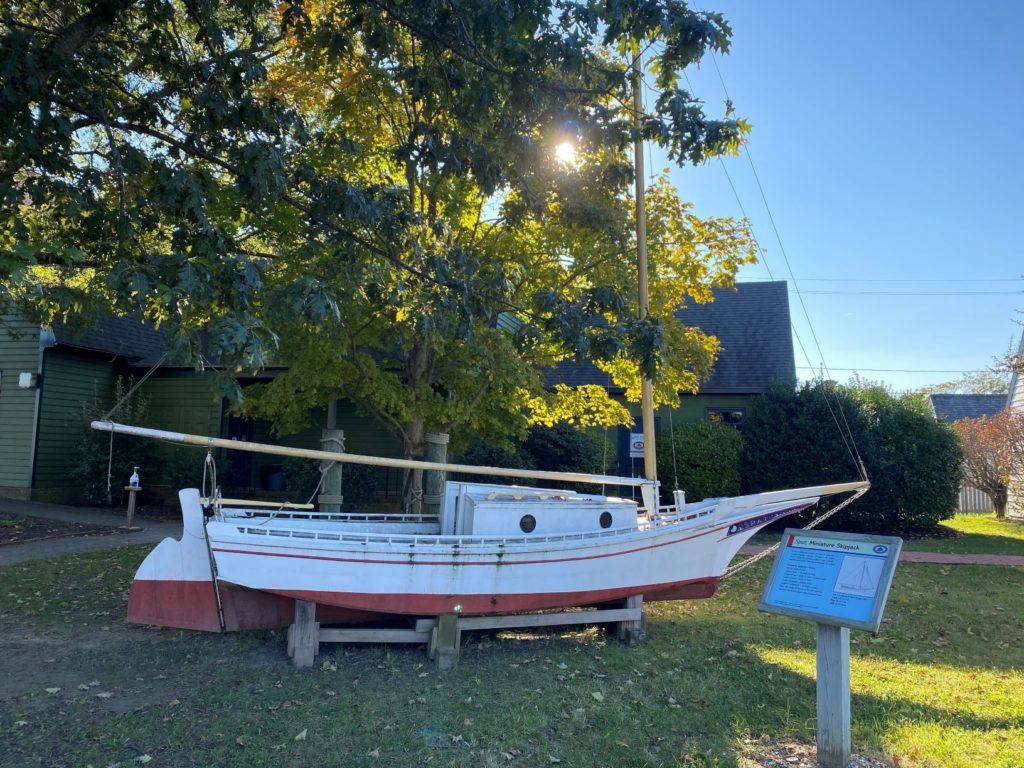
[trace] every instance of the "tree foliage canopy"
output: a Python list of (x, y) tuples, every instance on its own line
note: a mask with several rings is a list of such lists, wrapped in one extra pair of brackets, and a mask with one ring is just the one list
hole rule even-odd
[[(737, 148), (748, 126), (726, 110), (714, 120), (677, 79), (709, 51), (727, 52), (731, 30), (721, 15), (671, 0), (596, 3), (574, 0), (480, 3), (460, 0), (25, 0), (8, 4), (0, 19), (0, 298), (42, 323), (83, 321), (96, 312), (138, 315), (162, 327), (174, 355), (201, 365), (205, 350), (237, 372), (281, 365), (289, 371), (246, 397), (247, 413), (272, 417), (285, 430), (300, 426), (312, 407), (344, 395), (381, 420), (416, 453), (425, 431), (465, 427), (476, 435), (525, 427), (530, 402), (540, 419), (601, 423), (625, 417), (604, 398), (544, 392), (538, 367), (576, 354), (594, 360), (632, 392), (642, 371), (654, 378), (663, 399), (694, 386), (715, 358), (715, 340), (680, 324), (671, 313), (685, 301), (707, 301), (711, 285), (726, 285), (753, 250), (744, 228), (729, 219), (699, 219), (664, 183), (651, 190), (652, 312), (644, 322), (636, 319), (628, 151), (637, 134), (664, 147), (674, 163), (697, 163)], [(655, 96), (648, 113), (635, 119), (625, 101), (632, 50), (643, 46)], [(578, 144), (578, 164), (569, 168), (552, 162), (553, 147), (569, 138)]]
[(1024, 475), (1024, 414), (1004, 409), (991, 417), (982, 417), (974, 419), (962, 419), (954, 424), (964, 448), (964, 480), (972, 486), (988, 494), (992, 499), (997, 517), (1005, 517), (1010, 484), (1015, 476)]

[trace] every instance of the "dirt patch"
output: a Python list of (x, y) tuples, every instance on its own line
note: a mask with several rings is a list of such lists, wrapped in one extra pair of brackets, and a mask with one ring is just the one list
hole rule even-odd
[[(746, 740), (742, 754), (739, 758), (740, 768), (817, 768), (816, 745), (797, 742), (761, 741)], [(892, 768), (896, 764), (887, 758), (864, 754), (853, 754), (846, 768)]]
[(45, 539), (72, 536), (92, 536), (121, 533), (117, 528), (41, 518), (21, 516), (0, 512), (0, 544), (14, 544)]

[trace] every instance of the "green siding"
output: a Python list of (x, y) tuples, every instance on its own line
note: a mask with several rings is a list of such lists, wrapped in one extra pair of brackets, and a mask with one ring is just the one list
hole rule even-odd
[[(357, 414), (354, 405), (342, 399), (339, 403), (337, 418), (337, 427), (345, 432), (345, 448), (347, 452), (374, 456), (400, 458), (402, 454), (401, 443), (371, 417)], [(320, 449), (321, 432), (326, 423), (326, 409), (315, 409), (311, 415), (313, 423), (300, 431), (284, 436), (277, 436), (273, 433), (270, 421), (255, 420), (253, 426), (253, 441), (296, 448)], [(401, 471), (379, 468), (378, 491), (384, 494), (395, 494), (401, 483)], [(282, 463), (282, 458), (269, 455), (253, 454), (252, 485), (257, 488), (261, 486), (262, 468), (267, 465)]]
[(68, 484), (67, 476), (84, 430), (88, 429), (87, 417), (83, 409), (87, 403), (98, 402), (103, 406), (111, 405), (115, 377), (112, 363), (107, 360), (87, 358), (52, 349), (46, 352), (39, 424), (35, 474), (35, 489), (66, 488)]
[[(743, 409), (748, 417), (756, 406), (757, 395), (707, 395), (699, 394), (694, 396), (684, 395), (680, 397), (680, 407), (672, 412), (671, 417), (672, 423), (680, 423), (700, 421), (705, 420), (706, 409), (711, 408), (734, 409)], [(659, 430), (667, 430), (669, 426), (669, 409), (664, 406), (656, 410), (656, 416), (660, 419)], [(639, 405), (631, 409), (639, 419)]]
[(209, 436), (220, 436), (221, 396), (216, 393), (211, 379), (201, 375), (190, 375), (161, 377), (156, 375), (146, 381), (140, 388), (139, 393), (150, 401), (146, 426), (157, 429)]
[(22, 372), (39, 372), (40, 360), (40, 329), (13, 315), (5, 315), (0, 320), (0, 495), (7, 489), (27, 489), (31, 485), (32, 459), (37, 393), (37, 389), (19, 389), (17, 376)]

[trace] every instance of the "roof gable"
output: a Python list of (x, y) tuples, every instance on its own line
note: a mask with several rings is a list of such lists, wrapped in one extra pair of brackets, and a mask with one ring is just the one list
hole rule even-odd
[(929, 399), (933, 411), (938, 419), (947, 423), (951, 423), (967, 418), (991, 417), (1007, 406), (1007, 396), (1003, 394), (930, 394)]
[[(733, 289), (713, 289), (714, 301), (706, 304), (693, 304), (676, 312), (676, 316), (686, 325), (696, 327), (718, 338), (721, 350), (711, 374), (700, 386), (701, 394), (762, 393), (774, 382), (796, 382), (796, 374), (787, 285), (785, 281), (741, 282)], [(563, 383), (572, 386), (595, 384), (609, 388), (610, 377), (591, 363), (565, 360), (549, 371), (547, 377), (548, 385)]]

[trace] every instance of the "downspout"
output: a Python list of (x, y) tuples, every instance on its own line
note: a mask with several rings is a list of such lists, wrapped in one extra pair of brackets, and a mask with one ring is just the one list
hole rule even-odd
[(52, 329), (41, 328), (39, 338), (39, 360), (37, 374), (37, 381), (30, 456), (30, 481), (28, 490), (28, 500), (32, 500), (36, 476), (36, 459), (38, 443), (41, 411), (42, 390), (45, 383), (44, 375), (47, 350), (57, 345)]

